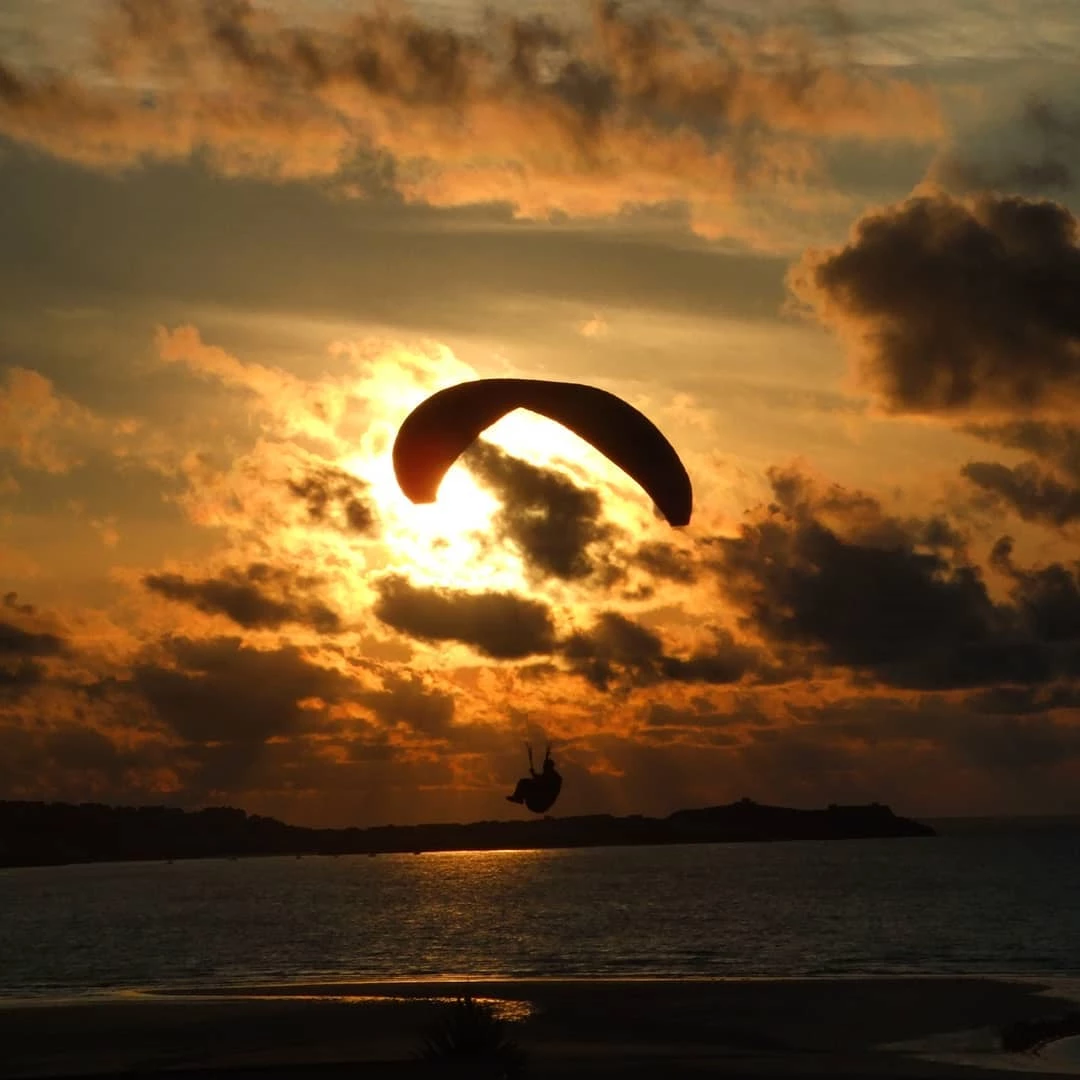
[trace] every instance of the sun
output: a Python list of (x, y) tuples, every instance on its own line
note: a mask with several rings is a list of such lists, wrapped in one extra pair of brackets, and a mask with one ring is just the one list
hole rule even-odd
[[(423, 369), (408, 363), (394, 370), (383, 365), (378, 373), (378, 393), (365, 395), (372, 406), (372, 417), (355, 453), (343, 458), (338, 464), (367, 482), (380, 522), (380, 534), (385, 553), (384, 566), (418, 585), (470, 590), (532, 592), (521, 554), (499, 539), (495, 520), (502, 506), (497, 494), (483, 485), (461, 460), (449, 468), (432, 504), (415, 505), (400, 491), (392, 464), (392, 446), (399, 426), (411, 410), (433, 391), (462, 380), (461, 363), (451, 356), (450, 368)], [(482, 439), (538, 468), (556, 469), (601, 495), (606, 516), (614, 523), (638, 532), (650, 529), (650, 505), (611, 461), (566, 427), (526, 410), (515, 410), (484, 431)]]

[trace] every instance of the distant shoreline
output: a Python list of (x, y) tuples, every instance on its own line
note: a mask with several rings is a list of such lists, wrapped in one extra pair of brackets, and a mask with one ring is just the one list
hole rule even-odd
[(624, 846), (663, 846), (678, 844), (844, 840), (937, 836), (933, 826), (895, 815), (889, 807), (879, 803), (808, 810), (764, 805), (745, 799), (728, 805), (677, 811), (664, 818), (600, 815), (508, 821), (328, 829), (302, 828), (226, 806), (192, 811), (161, 807), (133, 807), (35, 802), (0, 802), (0, 868), (96, 863), (266, 856), (363, 855), (464, 851), (539, 850)]

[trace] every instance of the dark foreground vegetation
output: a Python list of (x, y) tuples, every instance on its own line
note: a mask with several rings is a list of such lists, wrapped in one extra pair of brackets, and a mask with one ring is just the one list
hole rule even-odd
[(462, 850), (529, 849), (652, 844), (873, 838), (936, 835), (931, 827), (895, 815), (882, 804), (802, 810), (762, 805), (746, 799), (729, 805), (675, 812), (665, 818), (599, 815), (508, 821), (334, 829), (315, 829), (287, 825), (274, 819), (226, 807), (187, 811), (159, 806), (119, 807), (88, 804), (0, 801), (0, 866), (54, 865), (76, 862), (171, 859), (257, 855), (325, 855)]

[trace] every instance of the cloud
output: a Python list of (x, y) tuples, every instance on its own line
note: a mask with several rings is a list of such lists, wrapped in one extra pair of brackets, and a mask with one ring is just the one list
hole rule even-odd
[(994, 687), (971, 694), (964, 701), (965, 707), (979, 713), (998, 715), (1020, 716), (1048, 712), (1060, 709), (1080, 709), (1080, 688), (1061, 685), (1049, 687)]
[(808, 252), (788, 277), (795, 295), (848, 344), (862, 381), (888, 412), (976, 417), (987, 414), (1015, 420), (1038, 411), (1072, 410), (1080, 400), (1080, 312), (1074, 300), (1080, 289), (1080, 250), (1077, 246), (1077, 221), (1066, 206), (989, 193), (961, 200), (939, 191), (915, 195), (899, 205), (870, 213), (857, 222), (851, 240), (841, 248)]
[(932, 690), (1005, 684), (1040, 684), (1073, 673), (1080, 658), (1080, 624), (1073, 613), (1076, 574), (1058, 563), (1037, 572), (1012, 569), (1007, 546), (998, 550), (996, 566), (1008, 568), (1014, 582), (1007, 604), (992, 600), (980, 569), (965, 560), (950, 532), (932, 524), (891, 519), (871, 497), (835, 487), (823, 495), (801, 474), (774, 470), (771, 474), (776, 503), (762, 509), (733, 536), (715, 539), (716, 565), (726, 596), (741, 609), (743, 625), (789, 657), (803, 655), (812, 662), (872, 676), (888, 686)]
[(965, 464), (961, 471), (968, 480), (1012, 509), (1025, 521), (1043, 522), (1061, 529), (1080, 519), (1080, 486), (1060, 481), (1031, 461), (1011, 468), (1000, 463), (976, 461)]
[(1080, 116), (1064, 114), (1060, 107), (1040, 97), (1031, 97), (1025, 102), (1018, 118), (1018, 132), (995, 130), (993, 148), (981, 153), (951, 151), (942, 155), (931, 167), (927, 178), (951, 190), (963, 193), (994, 190), (1026, 194), (1069, 189), (1075, 185), (1077, 164), (1080, 160)]
[[(820, 748), (827, 748), (839, 734), (850, 748), (856, 739), (862, 751), (851, 763), (865, 778), (868, 760), (886, 753), (908, 756), (910, 769), (917, 761), (919, 770), (956, 776), (961, 770), (978, 779), (1000, 797), (1002, 780), (1017, 788), (1034, 780), (1034, 786), (1069, 780), (1069, 766), (1080, 762), (1080, 726), (1046, 716), (971, 709), (972, 696), (960, 704), (931, 699), (912, 705), (885, 702), (874, 708), (854, 697), (831, 705), (829, 718), (820, 717), (821, 723), (803, 728), (803, 736), (818, 739)], [(788, 732), (771, 732), (778, 739), (786, 739)]]
[(391, 627), (414, 637), (431, 641), (456, 641), (470, 646), (489, 657), (506, 660), (552, 652), (555, 642), (555, 630), (551, 613), (545, 604), (506, 592), (469, 592), (462, 590), (417, 587), (402, 577), (391, 575), (378, 582), (378, 595), (374, 610), (377, 617)]
[(961, 471), (965, 477), (996, 501), (1010, 508), (1025, 521), (1041, 523), (1057, 529), (1065, 528), (1080, 518), (1080, 429), (1068, 423), (1050, 423), (1027, 420), (1003, 424), (969, 424), (963, 430), (993, 444), (1012, 450), (1027, 451), (1033, 458), (1013, 466), (994, 462), (976, 461), (967, 463)]
[(602, 313), (596, 313), (589, 318), (578, 325), (578, 332), (584, 337), (590, 339), (597, 339), (606, 337), (609, 332), (608, 322)]
[(1049, 423), (1026, 420), (997, 425), (983, 424), (970, 424), (963, 429), (989, 442), (1008, 448), (1026, 451), (1042, 461), (1051, 465), (1067, 476), (1080, 481), (1080, 427), (1066, 423)]
[(340, 188), (362, 194), (391, 189), (408, 200), (446, 206), (496, 201), (511, 204), (520, 216), (608, 214), (645, 205), (688, 204), (697, 229), (710, 234), (741, 228), (730, 203), (742, 191), (756, 195), (798, 182), (817, 165), (815, 138), (928, 140), (940, 136), (944, 124), (933, 92), (912, 82), (829, 59), (826, 44), (794, 29), (752, 32), (711, 19), (631, 14), (615, 4), (597, 2), (584, 26), (573, 30), (542, 15), (489, 17), (475, 33), (431, 24), (404, 10), (356, 15), (333, 26), (285, 25), (248, 2), (192, 5), (170, 0), (117, 0), (100, 30), (99, 66), (85, 75), (22, 72), (0, 62), (0, 134), (97, 168), (202, 155), (224, 174), (338, 179)]
[(11, 367), (0, 371), (0, 450), (12, 452), (17, 463), (24, 468), (57, 474), (64, 473), (83, 463), (94, 437), (108, 430), (108, 425), (93, 413), (71, 399), (56, 393), (53, 383), (36, 371), (19, 367)]
[(272, 738), (299, 734), (313, 729), (320, 713), (302, 707), (308, 701), (334, 702), (350, 696), (356, 688), (348, 677), (307, 660), (299, 649), (291, 645), (265, 651), (245, 646), (236, 638), (174, 639), (163, 643), (164, 655), (156, 660), (146, 659), (134, 665), (130, 686), (177, 736), (188, 743), (238, 744), (249, 761), (258, 746)]
[(171, 795), (176, 782), (168, 747), (161, 742), (144, 742), (136, 746), (124, 743), (116, 736), (79, 721), (23, 726), (0, 716), (0, 790), (6, 798), (15, 798), (83, 802), (92, 799), (122, 804), (160, 802)]
[(641, 544), (635, 552), (632, 560), (654, 578), (681, 584), (692, 584), (697, 576), (697, 569), (693, 556), (687, 551), (667, 542), (654, 541)]
[(54, 634), (29, 632), (7, 622), (0, 622), (0, 655), (7, 657), (32, 657), (51, 656), (59, 654), (63, 648), (63, 641)]
[(420, 734), (444, 739), (449, 735), (455, 712), (454, 698), (451, 694), (431, 687), (416, 675), (401, 675), (391, 672), (384, 676), (382, 690), (361, 692), (357, 696), (357, 701), (373, 710), (378, 720), (388, 727), (404, 724)]
[(62, 655), (67, 649), (67, 642), (61, 636), (36, 626), (37, 612), (33, 606), (19, 602), (15, 593), (4, 594), (0, 611), (0, 701), (18, 698), (45, 680), (47, 672), (40, 660)]
[(508, 541), (518, 549), (531, 576), (540, 580), (551, 577), (567, 580), (580, 580), (601, 572), (604, 553), (610, 557), (610, 545), (617, 532), (612, 525), (603, 521), (603, 506), (596, 492), (580, 488), (566, 475), (552, 468), (539, 467), (517, 458), (485, 441), (479, 441), (466, 451), (461, 459), (477, 477), (497, 494), (501, 503), (492, 523), (497, 539)]
[(340, 382), (330, 378), (306, 380), (279, 368), (241, 360), (220, 347), (204, 342), (198, 329), (190, 324), (172, 328), (158, 327), (155, 333), (155, 342), (161, 361), (182, 365), (201, 378), (215, 381), (245, 396), (277, 435), (296, 440), (303, 440), (331, 454), (341, 448), (337, 430), (349, 401)]
[(760, 659), (755, 650), (738, 644), (727, 631), (715, 631), (712, 648), (683, 657), (668, 654), (659, 635), (616, 611), (602, 612), (588, 632), (575, 632), (562, 644), (561, 652), (573, 671), (584, 678), (597, 690), (607, 691), (616, 686), (646, 687), (668, 682), (719, 684), (734, 683), (759, 669)]
[(370, 489), (367, 483), (341, 468), (327, 465), (314, 467), (300, 480), (287, 480), (288, 489), (305, 503), (309, 520), (321, 524), (333, 524), (347, 532), (369, 535), (376, 531), (376, 515), (370, 500)]
[[(1080, 561), (1070, 567), (1058, 562), (1038, 567), (1019, 568), (1013, 563), (1011, 538), (1003, 537), (995, 545), (991, 555), (993, 566), (1013, 581), (1012, 597), (1013, 602), (1028, 632), (1039, 640), (1063, 647), (1065, 658), (1075, 660), (1080, 639)], [(1070, 673), (1078, 671), (1074, 666)]]
[(604, 504), (597, 492), (580, 487), (567, 475), (556, 468), (532, 465), (481, 439), (462, 455), (462, 460), (482, 484), (496, 493), (501, 503), (492, 520), (492, 540), (511, 544), (523, 560), (525, 571), (534, 586), (554, 579), (606, 590), (622, 584), (624, 599), (643, 600), (656, 595), (658, 582), (690, 586), (696, 579), (697, 567), (692, 552), (665, 541), (646, 541), (635, 546), (629, 533), (604, 517)]
[(227, 567), (217, 577), (190, 580), (177, 573), (148, 574), (142, 580), (146, 588), (169, 599), (189, 604), (207, 614), (221, 614), (246, 629), (275, 628), (287, 623), (305, 625), (323, 634), (337, 633), (342, 629), (340, 616), (321, 602), (298, 598), (294, 593), (294, 588), (310, 588), (317, 579), (304, 578), (298, 579), (286, 571), (263, 563), (255, 563), (242, 570)]

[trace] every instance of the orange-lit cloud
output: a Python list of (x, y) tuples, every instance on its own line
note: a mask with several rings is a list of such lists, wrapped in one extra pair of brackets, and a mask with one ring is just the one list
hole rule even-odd
[(92, 412), (69, 398), (57, 394), (50, 380), (33, 370), (13, 366), (0, 373), (0, 450), (12, 451), (18, 464), (26, 468), (55, 473), (66, 472), (82, 462), (95, 436), (109, 432), (108, 426)]
[[(1033, 560), (1004, 542), (990, 554), (947, 512), (906, 516), (880, 496), (815, 479), (805, 468), (772, 469), (768, 497), (721, 536), (704, 527), (678, 534), (654, 525), (645, 507), (575, 445), (525, 422), (491, 434), (454, 467), (455, 485), (432, 511), (400, 503), (387, 461), (395, 424), (430, 390), (476, 373), (446, 349), (341, 342), (303, 374), (232, 354), (183, 327), (157, 334), (158, 353), (168, 375), (213, 387), (215, 426), (160, 425), (148, 461), (195, 527), (216, 538), (212, 551), (186, 560), (158, 556), (117, 566), (115, 605), (50, 616), (12, 596), (0, 612), (0, 789), (9, 794), (192, 803), (224, 801), (302, 821), (343, 823), (485, 817), (521, 768), (520, 739), (551, 740), (567, 782), (563, 812), (655, 812), (748, 794), (782, 802), (874, 798), (931, 807), (944, 777), (965, 768), (964, 799), (979, 799), (1012, 767), (1028, 799), (1067, 790), (1079, 756), (1080, 574), (1069, 560)], [(1034, 456), (1062, 475), (1076, 463), (1070, 426), (968, 422), (985, 441)], [(457, 520), (468, 507), (478, 515), (467, 530)], [(83, 512), (108, 528), (109, 515)]]
[(586, 28), (569, 28), (542, 16), (491, 18), (475, 33), (432, 24), (406, 12), (354, 16), (336, 27), (284, 25), (248, 3), (194, 5), (168, 0), (117, 0), (101, 28), (97, 70), (78, 75), (31, 74), (0, 63), (0, 133), (86, 165), (113, 168), (200, 154), (225, 174), (334, 179), (339, 189), (358, 194), (389, 187), (409, 200), (447, 207), (500, 201), (524, 217), (607, 215), (648, 206), (687, 205), (694, 228), (704, 235), (763, 239), (740, 203), (743, 194), (789, 200), (820, 167), (820, 139), (936, 141), (945, 126), (933, 91), (891, 74), (873, 75), (829, 54), (827, 44), (793, 28), (750, 32), (700, 15), (692, 19), (629, 14), (613, 3), (597, 2)]

